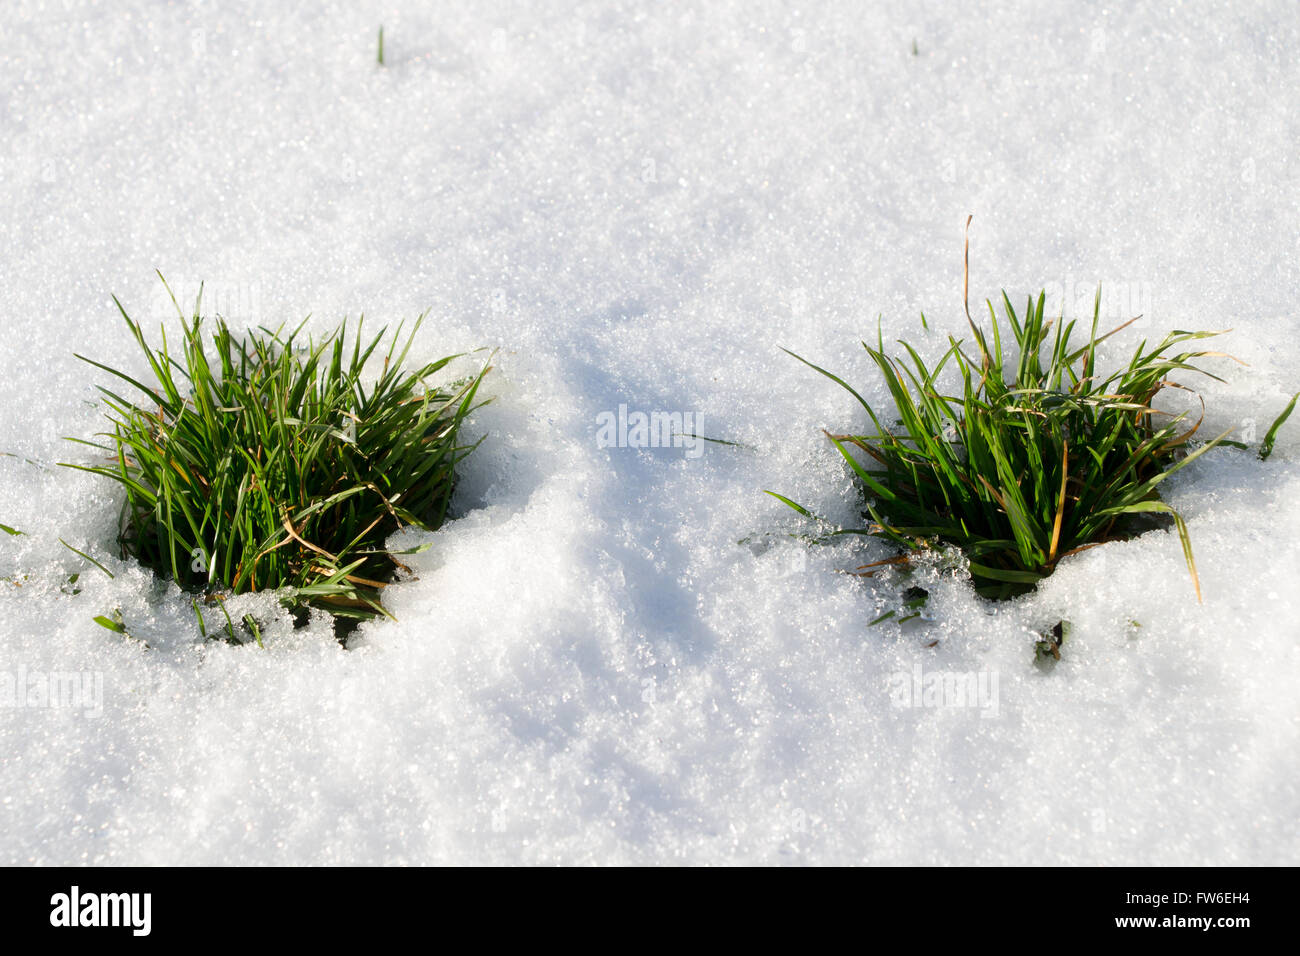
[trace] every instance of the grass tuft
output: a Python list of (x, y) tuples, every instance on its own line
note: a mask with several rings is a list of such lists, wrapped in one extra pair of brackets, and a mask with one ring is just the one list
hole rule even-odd
[[(989, 301), (990, 325), (981, 329), (969, 317), (970, 343), (949, 337), (950, 347), (933, 369), (926, 366), (913, 346), (901, 341), (906, 357), (887, 356), (880, 332), (875, 347), (862, 343), (883, 378), (899, 414), (890, 426), (861, 395), (837, 376), (789, 352), (848, 391), (866, 410), (875, 429), (866, 435), (827, 434), (862, 484), (871, 525), (857, 532), (892, 540), (909, 559), (943, 541), (960, 546), (969, 560), (969, 571), (979, 594), (1001, 599), (1029, 591), (1069, 554), (1149, 528), (1153, 517), (1173, 522), (1199, 601), (1200, 589), (1188, 531), (1183, 518), (1157, 495), (1160, 483), (1223, 440), (1229, 432), (1205, 442), (1192, 441), (1201, 423), (1154, 408), (1153, 401), (1163, 389), (1184, 389), (1169, 376), (1192, 371), (1218, 379), (1193, 363), (1222, 353), (1178, 348), (1221, 333), (1172, 331), (1152, 348), (1143, 340), (1127, 365), (1105, 374), (1096, 367), (1097, 345), (1135, 320), (1099, 336), (1100, 296), (1098, 289), (1090, 331), (1083, 345), (1072, 344), (1076, 322), (1044, 320), (1045, 295), (1030, 299), (1021, 314), (1003, 294), (1004, 326)], [(955, 366), (957, 394), (946, 393), (939, 383), (941, 371)], [(788, 499), (774, 495), (807, 517), (810, 512)]]
[[(79, 357), (130, 385), (131, 400), (101, 386), (112, 430), (101, 434), (108, 443), (83, 442), (109, 455), (106, 464), (64, 464), (107, 477), (126, 490), (118, 538), (123, 552), (187, 589), (217, 598), (224, 593), (287, 589), (290, 606), (315, 605), (341, 617), (362, 619), (385, 613), (380, 596), (400, 562), (385, 546), (386, 537), (403, 526), (436, 529), (446, 517), (458, 465), (479, 443), (463, 444), (458, 436), (488, 367), (447, 387), (432, 387), (428, 381), (458, 356), (450, 356), (405, 372), (402, 367), (423, 315), (403, 341), (400, 324), (386, 352), (378, 351), (387, 331), (365, 338), (363, 318), (351, 336), (346, 322), (319, 342), (302, 336), (302, 324), (292, 331), (259, 329), (237, 338), (220, 318), (208, 334), (197, 303), (176, 350), (150, 348), (140, 327), (114, 298), (122, 318), (151, 366), (151, 385), (86, 357)], [(362, 375), (369, 363), (382, 363), (375, 380)]]

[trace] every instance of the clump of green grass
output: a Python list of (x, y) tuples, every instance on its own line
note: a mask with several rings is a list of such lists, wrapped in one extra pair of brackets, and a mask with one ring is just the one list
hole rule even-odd
[[(447, 387), (433, 387), (428, 381), (458, 356), (450, 356), (406, 372), (401, 367), (424, 316), (415, 322), (403, 344), (400, 324), (386, 352), (378, 351), (387, 330), (364, 340), (364, 318), (351, 336), (346, 322), (319, 342), (301, 335), (304, 323), (292, 331), (259, 329), (238, 338), (220, 318), (209, 335), (196, 305), (176, 352), (149, 347), (140, 327), (113, 298), (148, 362), (154, 379), (150, 385), (84, 356), (77, 356), (132, 386), (132, 400), (101, 386), (113, 431), (100, 434), (108, 443), (81, 442), (111, 455), (110, 464), (68, 465), (115, 480), (127, 492), (118, 529), (122, 552), (190, 590), (218, 595), (287, 588), (291, 606), (315, 605), (346, 619), (385, 614), (380, 595), (400, 562), (385, 546), (386, 537), (403, 526), (435, 530), (446, 517), (458, 465), (479, 443), (463, 444), (459, 435), (488, 367)], [(374, 381), (363, 375), (368, 363), (383, 359)]]
[[(1180, 345), (1222, 333), (1172, 331), (1153, 347), (1141, 341), (1128, 364), (1107, 373), (1097, 369), (1097, 345), (1135, 320), (1099, 336), (1100, 288), (1086, 343), (1072, 344), (1075, 322), (1044, 320), (1045, 294), (1030, 298), (1021, 318), (1004, 292), (1003, 305), (1015, 349), (1004, 355), (1002, 325), (990, 301), (990, 329), (977, 328), (967, 309), (970, 344), (949, 337), (950, 347), (932, 370), (906, 341), (907, 360), (886, 355), (879, 331), (876, 348), (863, 344), (881, 374), (898, 409), (898, 419), (890, 428), (856, 390), (829, 372), (789, 352), (847, 390), (867, 411), (875, 431), (866, 435), (827, 435), (863, 484), (871, 526), (854, 532), (886, 538), (901, 547), (904, 556), (878, 564), (903, 564), (940, 541), (962, 548), (978, 593), (1001, 599), (1029, 591), (1066, 556), (1150, 527), (1152, 518), (1173, 520), (1199, 601), (1200, 589), (1188, 530), (1182, 517), (1157, 495), (1160, 483), (1223, 440), (1229, 432), (1192, 447), (1200, 423), (1156, 409), (1152, 401), (1166, 388), (1184, 389), (1169, 376), (1192, 371), (1222, 380), (1192, 363), (1221, 352), (1177, 350)], [(940, 373), (954, 365), (961, 389), (949, 395), (939, 385)], [(785, 497), (768, 492), (808, 517), (810, 512)], [(865, 455), (862, 463), (850, 451), (850, 445)]]

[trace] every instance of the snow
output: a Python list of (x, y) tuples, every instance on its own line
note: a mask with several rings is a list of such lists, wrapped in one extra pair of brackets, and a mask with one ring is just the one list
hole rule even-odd
[[(1203, 432), (1264, 430), (1298, 387), (1300, 25), (1290, 4), (1065, 4), (515, 3), (286, 5), (18, 0), (0, 12), (0, 219), (7, 224), (0, 284), (0, 452), (0, 520), (26, 534), (1, 538), (0, 599), (0, 678), (102, 675), (101, 706), (0, 706), (0, 863), (856, 863), (1295, 864), (1298, 857), (1300, 425), (1286, 426), (1268, 463), (1230, 447), (1211, 452), (1167, 483), (1166, 498), (1188, 518), (1205, 600), (1197, 605), (1176, 536), (1163, 530), (1072, 557), (1032, 596), (993, 606), (937, 567), (925, 570), (932, 622), (865, 624), (897, 603), (906, 581), (835, 574), (890, 553), (871, 540), (810, 549), (782, 536), (800, 522), (761, 489), (778, 490), (837, 522), (854, 522), (855, 488), (819, 429), (862, 426), (852, 398), (778, 350), (790, 347), (888, 404), (858, 339), (908, 336), (932, 356), (961, 328), (961, 230), (972, 212), (971, 300), (1050, 287), (1070, 306), (1101, 281), (1143, 302), (1145, 328), (1123, 332), (1111, 358), (1170, 328), (1233, 329), (1218, 346), (1250, 364), (1211, 360), (1228, 383), (1196, 380), (1209, 408)], [(109, 293), (153, 327), (166, 320), (154, 268), (188, 297), (203, 279), (220, 310), (240, 327), (312, 316), (322, 330), (346, 314), (388, 323), (431, 309), (411, 361), (481, 346), (500, 348), (474, 431), (488, 435), (457, 492), (458, 519), (443, 527), (388, 602), (398, 621), (367, 624), (344, 651), (322, 617), (296, 632), (282, 615), (259, 648), (200, 643), (187, 597), (113, 551), (118, 496), (105, 480), (54, 466), (99, 426), (91, 371), (72, 352), (140, 369)], [(620, 407), (690, 415), (698, 433), (750, 447), (601, 447), (597, 417)], [(985, 698), (898, 699), (915, 674), (982, 677)], [(1034, 665), (1035, 634), (1066, 618), (1075, 628), (1059, 665)], [(138, 641), (110, 633), (91, 619), (116, 607)], [(231, 607), (274, 614), (271, 596), (248, 595)], [(59, 544), (59, 536), (108, 566), (112, 580)], [(374, 63), (382, 23), (387, 65)]]

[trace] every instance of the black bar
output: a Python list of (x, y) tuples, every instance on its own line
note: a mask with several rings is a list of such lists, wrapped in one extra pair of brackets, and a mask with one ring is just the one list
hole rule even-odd
[[(513, 929), (540, 942), (548, 934), (575, 933), (615, 920), (625, 922), (630, 937), (693, 938), (687, 927), (702, 921), (705, 935), (801, 931), (822, 938), (847, 931), (864, 943), (899, 937), (924, 945), (993, 939), (1031, 942), (1107, 940), (1242, 943), (1253, 930), (1286, 931), (1280, 911), (1294, 874), (1284, 869), (1245, 868), (971, 869), (844, 869), (828, 872), (743, 873), (724, 869), (672, 873), (634, 872), (539, 874), (521, 871), (323, 868), (305, 869), (113, 869), (5, 869), (0, 914), (13, 938), (74, 936), (82, 942), (201, 939), (210, 944), (286, 941), (337, 945), (349, 937), (363, 942), (379, 930), (416, 932), (466, 921), (494, 938)], [(144, 893), (149, 895), (147, 936), (141, 919), (120, 918), (118, 927), (51, 925), (67, 915), (74, 885), (85, 915), (143, 914)], [(1118, 924), (1137, 919), (1149, 925)], [(115, 894), (104, 907), (102, 894)]]

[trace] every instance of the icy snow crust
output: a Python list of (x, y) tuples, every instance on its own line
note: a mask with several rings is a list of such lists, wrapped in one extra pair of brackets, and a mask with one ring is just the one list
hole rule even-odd
[[(270, 13), (262, 4), (17, 2), (0, 12), (0, 207), (7, 226), (0, 283), (0, 450), (45, 463), (85, 459), (59, 436), (96, 432), (93, 383), (109, 383), (72, 352), (145, 373), (108, 296), (175, 333), (152, 269), (191, 298), (199, 278), (237, 327), (312, 316), (315, 329), (363, 311), (376, 325), (433, 310), (412, 352), (415, 361), (478, 346), (499, 347), (488, 406), (472, 422), (487, 438), (457, 494), (459, 514), (416, 561), (417, 578), (389, 591), (396, 622), (369, 623), (345, 652), (320, 618), (298, 632), (280, 615), (259, 648), (200, 643), (187, 596), (115, 554), (116, 489), (91, 475), (0, 457), (0, 520), (26, 533), (1, 538), (0, 599), (0, 675), (101, 674), (101, 714), (65, 705), (0, 707), (0, 863), (1297, 863), (1299, 424), (1285, 428), (1269, 463), (1236, 449), (1215, 450), (1165, 485), (1190, 526), (1206, 602), (1197, 606), (1175, 535), (1161, 531), (1071, 558), (1035, 595), (993, 607), (957, 578), (928, 569), (932, 623), (867, 627), (912, 581), (835, 574), (890, 552), (867, 538), (812, 550), (780, 534), (805, 527), (763, 488), (780, 491), (836, 522), (856, 524), (854, 484), (819, 429), (864, 429), (866, 417), (847, 394), (779, 351), (782, 344), (841, 374), (887, 410), (859, 338), (911, 338), (931, 360), (962, 330), (961, 225), (972, 212), (972, 300), (1057, 284), (1072, 311), (1099, 280), (1132, 288), (1149, 318), (1119, 338), (1106, 360), (1123, 361), (1143, 334), (1234, 327), (1220, 345), (1251, 365), (1211, 360), (1229, 384), (1198, 380), (1210, 410), (1202, 433), (1266, 427), (1299, 385), (1296, 310), (1300, 216), (1300, 31), (1293, 4), (1137, 4), (1134, 13), (1077, 4), (445, 4), (436, 14), (353, 0), (312, 13)], [(691, 413), (696, 432), (750, 447), (598, 447), (597, 415), (629, 410)], [(996, 678), (997, 706), (900, 706), (916, 670)], [(1048, 674), (1033, 665), (1033, 634), (1064, 617), (1075, 624), (1061, 664)], [(117, 607), (136, 641), (92, 622)], [(112, 581), (58, 543), (61, 536), (114, 571)], [(230, 602), (274, 617), (268, 595)], [(387, 67), (375, 66), (375, 32), (384, 24)]]

